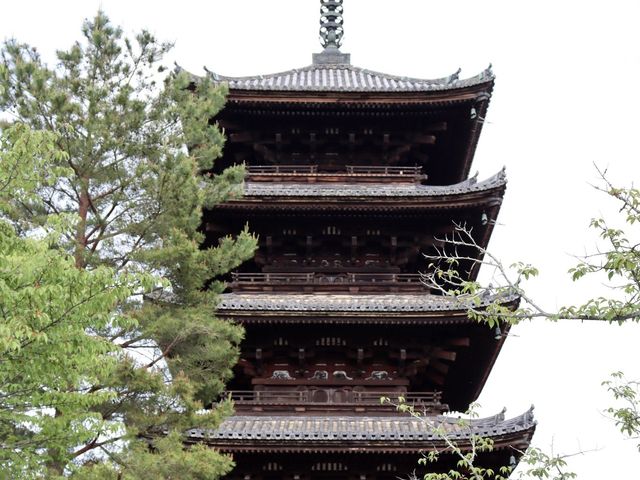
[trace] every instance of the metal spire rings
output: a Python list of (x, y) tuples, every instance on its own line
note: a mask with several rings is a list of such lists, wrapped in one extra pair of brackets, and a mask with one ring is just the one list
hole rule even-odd
[(320, 17), (320, 40), (321, 44), (325, 49), (330, 48), (340, 48), (344, 32), (343, 23), (343, 0), (321, 0)]

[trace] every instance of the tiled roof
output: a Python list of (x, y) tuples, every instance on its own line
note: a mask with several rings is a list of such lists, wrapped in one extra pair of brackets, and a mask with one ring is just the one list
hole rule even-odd
[(225, 420), (217, 430), (191, 429), (187, 436), (192, 440), (276, 441), (285, 447), (286, 442), (312, 442), (379, 441), (383, 442), (396, 441), (433, 441), (442, 439), (442, 431), (451, 440), (464, 440), (475, 436), (490, 437), (525, 431), (535, 426), (532, 408), (519, 416), (505, 420), (504, 411), (497, 415), (481, 419), (462, 420), (448, 416), (439, 416), (419, 418), (408, 416), (381, 416), (377, 417), (357, 416), (266, 416), (236, 415)]
[(453, 90), (490, 82), (494, 80), (494, 76), (490, 67), (477, 75), (466, 79), (459, 79), (459, 71), (449, 76), (436, 79), (421, 79), (390, 75), (372, 71), (347, 64), (315, 64), (306, 67), (273, 74), (242, 77), (232, 77), (219, 75), (212, 72), (208, 72), (211, 79), (219, 83), (227, 83), (231, 89), (242, 90), (287, 91), (328, 91), (347, 92), (370, 91), (393, 92), (417, 92)]
[(506, 175), (504, 169), (495, 175), (481, 182), (477, 182), (477, 175), (462, 182), (446, 186), (441, 186), (414, 184), (362, 183), (312, 183), (256, 182), (249, 181), (244, 184), (244, 195), (248, 197), (269, 196), (296, 197), (430, 197), (463, 194), (484, 191), (506, 185)]
[[(270, 293), (229, 293), (220, 295), (219, 312), (231, 311), (321, 311), (344, 312), (419, 312), (467, 310), (471, 305), (462, 299), (450, 296), (444, 296), (425, 294), (322, 294)], [(479, 306), (486, 306), (497, 299), (488, 296)], [(516, 300), (516, 296), (502, 297), (500, 300), (506, 303)]]

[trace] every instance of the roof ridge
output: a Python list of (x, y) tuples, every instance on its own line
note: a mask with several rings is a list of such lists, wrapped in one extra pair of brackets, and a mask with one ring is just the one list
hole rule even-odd
[[(205, 68), (206, 75), (213, 81), (219, 83), (227, 82), (231, 88), (243, 90), (337, 91), (361, 91), (365, 90), (382, 91), (414, 91), (445, 90), (468, 87), (478, 84), (492, 82), (495, 78), (490, 66), (474, 76), (463, 79), (459, 79), (460, 69), (448, 76), (431, 79), (394, 75), (344, 63), (314, 64), (273, 73), (257, 75), (241, 76), (226, 76), (218, 74)], [(325, 81), (325, 75), (314, 75), (313, 72), (329, 72), (330, 81)], [(335, 78), (338, 72), (349, 79), (344, 81), (339, 77)], [(295, 77), (296, 81), (287, 81), (290, 77)]]

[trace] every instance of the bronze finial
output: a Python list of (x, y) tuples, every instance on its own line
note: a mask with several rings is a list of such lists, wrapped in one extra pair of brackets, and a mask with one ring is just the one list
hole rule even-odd
[(343, 24), (343, 0), (321, 0), (320, 14), (320, 40), (321, 44), (325, 49), (330, 48), (340, 48), (344, 31)]
[(342, 43), (342, 38), (344, 33), (343, 24), (343, 0), (320, 0), (321, 4), (320, 13), (320, 41), (324, 49), (321, 53), (313, 53), (313, 65), (329, 64), (334, 65), (345, 65), (350, 64), (350, 55), (346, 53), (342, 53), (339, 49)]

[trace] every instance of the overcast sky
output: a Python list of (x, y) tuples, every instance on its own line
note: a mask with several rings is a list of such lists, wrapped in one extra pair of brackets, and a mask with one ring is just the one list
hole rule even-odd
[[(601, 283), (572, 284), (566, 272), (578, 255), (593, 251), (597, 239), (587, 228), (590, 217), (598, 215), (615, 216), (615, 205), (590, 186), (599, 182), (594, 164), (607, 169), (611, 180), (626, 187), (640, 174), (640, 94), (640, 1), (561, 1), (345, 0), (345, 35), (342, 50), (351, 54), (355, 65), (392, 74), (431, 78), (443, 77), (462, 67), (462, 77), (472, 76), (492, 64), (498, 79), (473, 166), (484, 179), (506, 165), (510, 183), (490, 248), (507, 263), (520, 259), (535, 264), (542, 271), (539, 279), (529, 284), (527, 291), (548, 309), (609, 292)], [(491, 415), (506, 406), (511, 417), (535, 404), (539, 426), (533, 444), (560, 453), (590, 451), (569, 460), (580, 479), (632, 478), (640, 463), (634, 441), (624, 440), (603, 412), (613, 402), (600, 384), (612, 371), (623, 370), (631, 377), (640, 378), (639, 325), (614, 326), (569, 322), (554, 324), (537, 321), (513, 329), (480, 399), (482, 415)], [(14, 37), (38, 47), (51, 62), (56, 48), (66, 48), (79, 37), (81, 21), (101, 8), (129, 33), (147, 27), (160, 38), (176, 42), (171, 60), (197, 74), (205, 67), (224, 75), (264, 74), (309, 65), (312, 53), (321, 50), (317, 40), (319, 0), (101, 1), (22, 1), (3, 2), (0, 8), (0, 37)]]

